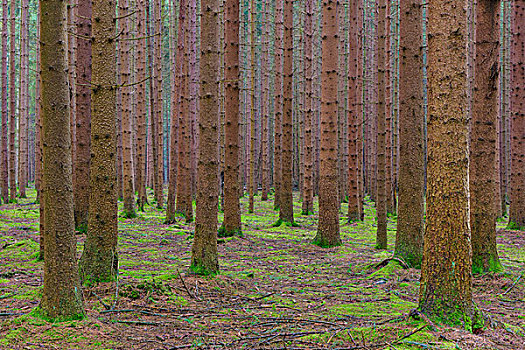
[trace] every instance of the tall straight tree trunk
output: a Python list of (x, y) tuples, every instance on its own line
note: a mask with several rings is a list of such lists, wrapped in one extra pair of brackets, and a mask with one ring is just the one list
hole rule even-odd
[(93, 87), (92, 96), (91, 141), (90, 199), (87, 236), (79, 267), (83, 282), (89, 284), (99, 281), (111, 281), (115, 279), (118, 267), (117, 242), (117, 213), (116, 144), (116, 44), (114, 37), (116, 32), (115, 9), (113, 0), (101, 0), (93, 2), (92, 15), (92, 83)]
[(364, 94), (363, 87), (363, 52), (364, 48), (363, 43), (363, 0), (357, 0), (357, 26), (358, 30), (357, 47), (357, 81), (356, 85), (357, 93), (357, 113), (358, 119), (357, 138), (358, 164), (357, 162), (358, 174), (358, 194), (359, 192), (358, 200), (359, 216), (360, 220), (364, 220), (364, 211), (363, 206), (365, 193), (364, 180), (364, 161), (363, 134), (364, 126), (363, 110), (364, 106), (363, 101)]
[(20, 83), (19, 104), (20, 108), (19, 131), (19, 189), (21, 198), (26, 198), (27, 173), (28, 169), (28, 119), (29, 115), (28, 110), (28, 79), (29, 73), (28, 46), (28, 27), (27, 14), (29, 5), (27, 0), (22, 0), (20, 34)]
[(305, 54), (304, 72), (305, 76), (305, 95), (304, 118), (304, 142), (303, 146), (304, 162), (303, 201), (302, 206), (302, 215), (308, 215), (313, 212), (313, 140), (312, 136), (313, 122), (313, 105), (314, 101), (313, 86), (313, 75), (314, 77), (313, 60), (314, 8), (314, 0), (306, 0), (305, 11), (306, 9), (304, 26), (305, 42), (304, 44)]
[[(181, 95), (182, 91), (183, 73), (182, 68), (183, 64), (184, 46), (186, 11), (187, 6), (185, 0), (181, 0), (179, 4), (179, 12), (177, 38), (177, 47), (175, 50), (175, 39), (170, 40), (171, 65), (174, 69), (171, 72), (171, 115), (170, 138), (170, 152), (169, 183), (166, 218), (166, 223), (170, 224), (176, 222), (177, 213), (175, 201), (176, 200), (178, 176), (181, 176), (178, 172), (179, 156), (179, 118), (181, 111), (181, 105), (183, 97)], [(173, 4), (172, 15), (172, 27), (173, 35), (175, 35), (175, 7)]]
[[(181, 112), (179, 118), (179, 154), (177, 194), (177, 211), (183, 214), (187, 222), (193, 221), (193, 213), (191, 189), (191, 149), (191, 124), (189, 106), (190, 99), (189, 94), (190, 77), (189, 70), (189, 59), (190, 55), (189, 50), (190, 34), (185, 30), (184, 45), (184, 51), (182, 71), (181, 92)], [(189, 16), (187, 16), (185, 25), (189, 25)]]
[(376, 247), (379, 249), (387, 249), (387, 218), (386, 163), (386, 125), (385, 86), (387, 82), (385, 78), (385, 66), (386, 42), (385, 38), (386, 28), (386, 0), (381, 0), (378, 4), (379, 8), (378, 15), (378, 28), (377, 35), (378, 39), (377, 52), (377, 78), (378, 90), (377, 125), (377, 179), (376, 183), (377, 189), (376, 208), (377, 206), (377, 224)]
[(360, 99), (360, 94), (357, 88), (358, 74), (358, 56), (359, 52), (358, 45), (358, 34), (360, 29), (358, 26), (358, 18), (359, 14), (357, 0), (353, 0), (349, 6), (349, 13), (350, 23), (348, 39), (349, 43), (348, 72), (348, 116), (347, 114), (349, 132), (348, 155), (349, 153), (348, 164), (348, 222), (352, 222), (360, 220), (359, 207), (359, 187), (358, 173), (360, 170), (358, 161), (359, 153), (358, 151), (359, 127), (361, 120), (358, 113), (358, 106)]
[(69, 97), (67, 78), (66, 19), (66, 2), (58, 0), (40, 1), (42, 15), (40, 23), (41, 31), (40, 44), (41, 54), (43, 142), (43, 183), (45, 187), (43, 194), (43, 202), (46, 208), (44, 221), (46, 222), (45, 241), (44, 283), (40, 308), (44, 316), (50, 319), (60, 321), (83, 318), (84, 312), (82, 294), (76, 260), (76, 246), (73, 205)]
[(292, 109), (293, 89), (292, 85), (293, 81), (293, 7), (292, 0), (285, 0), (283, 10), (283, 22), (284, 28), (282, 44), (284, 49), (283, 66), (283, 111), (281, 125), (282, 123), (281, 154), (281, 188), (279, 198), (279, 209), (280, 207), (279, 219), (283, 222), (290, 224), (294, 224), (293, 209), (292, 176), (293, 148), (293, 113)]
[(283, 89), (282, 80), (283, 76), (282, 65), (283, 47), (280, 39), (283, 37), (283, 0), (276, 0), (275, 7), (275, 27), (274, 44), (274, 69), (275, 73), (274, 86), (274, 162), (273, 166), (274, 172), (273, 176), (275, 193), (274, 200), (274, 209), (277, 210), (280, 208), (281, 187), (282, 176), (281, 169), (282, 158), (281, 145), (282, 125), (283, 99), (282, 93)]
[[(69, 4), (67, 13), (68, 35), (68, 78), (70, 98), (71, 107), (76, 105), (76, 86), (77, 84), (75, 64), (76, 66), (76, 42), (77, 36), (76, 25), (77, 9), (76, 0), (72, 0)], [(72, 159), (75, 160), (76, 142), (76, 130), (75, 126), (76, 122), (76, 108), (70, 108), (70, 125), (72, 145)], [(72, 179), (74, 184), (76, 182), (75, 177), (75, 168), (73, 167)]]
[(477, 322), (472, 300), (472, 255), (470, 242), (468, 165), (469, 161), (467, 74), (467, 1), (434, 0), (428, 4), (428, 159), (426, 230), (424, 237), (424, 250), (421, 277), (419, 306), (421, 311), (432, 319), (451, 325), (460, 325), (469, 330), (473, 328)]
[(322, 2), (322, 47), (321, 114), (321, 139), (319, 199), (319, 223), (316, 237), (314, 239), (314, 243), (322, 247), (330, 247), (342, 244), (339, 229), (338, 175), (337, 160), (337, 102), (338, 36), (337, 9), (338, 3), (331, 0)]
[(144, 206), (147, 202), (146, 193), (146, 107), (146, 59), (147, 55), (146, 50), (146, 0), (137, 0), (137, 37), (138, 35), (136, 54), (137, 76), (136, 74), (138, 84), (137, 91), (137, 101), (136, 124), (137, 135), (136, 140), (137, 145), (136, 188), (138, 197), (137, 202), (139, 210), (144, 212)]
[(73, 162), (75, 177), (74, 187), (75, 215), (75, 225), (77, 230), (85, 232), (87, 229), (89, 205), (89, 195), (90, 191), (89, 184), (90, 171), (91, 117), (91, 60), (91, 49), (92, 41), (85, 38), (91, 38), (91, 28), (92, 0), (81, 0), (78, 4), (77, 32), (79, 36), (77, 47), (77, 64), (76, 68), (78, 84), (76, 90), (76, 149), (74, 163)]
[(269, 150), (269, 121), (270, 117), (269, 113), (270, 109), (270, 77), (269, 79), (270, 71), (269, 49), (270, 47), (270, 27), (269, 23), (270, 19), (270, 2), (266, 0), (264, 2), (263, 38), (264, 42), (262, 46), (263, 50), (261, 67), (262, 71), (261, 75), (263, 80), (261, 108), (262, 108), (262, 151), (262, 186), (261, 201), (267, 201), (270, 183)]
[(518, 229), (525, 229), (525, 173), (524, 169), (525, 165), (525, 114), (523, 106), (525, 102), (525, 72), (523, 66), (525, 59), (525, 39), (523, 33), (523, 28), (525, 28), (525, 0), (514, 0), (513, 17), (513, 22), (511, 56), (512, 75), (511, 76), (512, 91), (511, 102), (512, 123), (511, 134), (511, 145), (512, 155), (511, 164), (510, 197), (511, 201), (510, 205), (509, 228)]
[(135, 207), (134, 169), (133, 154), (132, 150), (133, 144), (133, 125), (132, 100), (131, 95), (133, 87), (131, 87), (132, 81), (131, 76), (130, 47), (129, 43), (131, 22), (129, 17), (127, 16), (130, 12), (129, 4), (128, 0), (121, 0), (119, 3), (119, 16), (122, 17), (119, 21), (120, 32), (122, 32), (122, 39), (119, 43), (122, 81), (123, 86), (121, 87), (122, 97), (122, 158), (123, 162), (122, 171), (124, 216), (128, 218), (132, 218), (136, 216)]
[(224, 220), (219, 234), (223, 236), (242, 235), (239, 195), (240, 191), (239, 186), (239, 74), (239, 0), (225, 0), (225, 86), (225, 159), (224, 182)]
[(392, 81), (391, 46), (391, 9), (389, 4), (389, 0), (387, 0), (385, 6), (386, 6), (385, 23), (385, 85), (384, 83), (385, 89), (385, 182), (386, 204), (386, 213), (395, 214), (396, 209), (394, 206), (394, 194), (392, 176), (392, 142), (393, 138), (392, 117)]
[(218, 142), (219, 120), (219, 103), (218, 99), (219, 73), (219, 39), (217, 34), (219, 30), (219, 0), (202, 0), (201, 31), (201, 44), (204, 49), (200, 59), (201, 70), (199, 128), (198, 186), (196, 208), (196, 217), (195, 236), (193, 241), (191, 267), (192, 271), (201, 274), (217, 273), (219, 268), (218, 263), (217, 243), (218, 205), (218, 192), (219, 148)]
[(424, 116), (423, 69), (424, 65), (423, 58), (423, 8), (422, 0), (408, 0), (400, 3), (400, 62), (399, 89), (400, 99), (399, 122), (399, 195), (397, 229), (394, 256), (401, 258), (409, 265), (417, 268), (421, 266), (423, 247), (424, 219), (424, 193), (425, 189), (424, 176), (425, 159), (424, 148)]
[(472, 117), (470, 128), (470, 158), (469, 169), (470, 203), (470, 221), (472, 240), (472, 267), (474, 273), (490, 271), (497, 271), (502, 269), (498, 256), (496, 244), (496, 230), (497, 206), (500, 197), (496, 195), (497, 179), (496, 166), (497, 136), (499, 52), (499, 20), (500, 2), (492, 0), (478, 0), (475, 11), (476, 22), (475, 45), (475, 82)]
[[(9, 176), (8, 173), (8, 95), (7, 91), (8, 85), (8, 60), (7, 62), (8, 57), (7, 52), (8, 30), (4, 29), (1, 34), (2, 45), (1, 74), (1, 89), (2, 93), (1, 98), (1, 116), (2, 120), (1, 129), (1, 156), (0, 160), (2, 197), (4, 203), (8, 203), (9, 199), (9, 195), (8, 190), (9, 186), (8, 181)], [(8, 28), (8, 0), (2, 0), (2, 28)]]
[(251, 76), (250, 93), (250, 165), (249, 188), (249, 207), (248, 211), (253, 214), (254, 208), (255, 164), (255, 156), (256, 152), (255, 147), (256, 140), (255, 129), (256, 118), (255, 113), (255, 93), (256, 95), (255, 76), (256, 72), (255, 65), (255, 51), (256, 47), (255, 40), (256, 33), (255, 32), (255, 17), (256, 15), (255, 0), (250, 0), (250, 67), (251, 71), (250, 78)]
[[(37, 192), (37, 201), (39, 204), (39, 253), (38, 260), (44, 260), (45, 218), (45, 213), (43, 195), (43, 130), (41, 88), (42, 84), (41, 63), (41, 55), (40, 44), (38, 44), (36, 52), (36, 66), (37, 70), (35, 86), (35, 112), (36, 116), (35, 131), (36, 136), (35, 153), (35, 185)], [(39, 2), (37, 12), (37, 20), (39, 25), (37, 25), (37, 35), (38, 43), (40, 43), (41, 33), (41, 29), (40, 25), (41, 21), (41, 5)]]
[(162, 28), (162, 0), (154, 0), (154, 12), (155, 28), (154, 33), (155, 37), (154, 56), (155, 78), (155, 90), (156, 108), (155, 112), (156, 132), (156, 141), (157, 143), (155, 156), (157, 165), (157, 170), (155, 174), (155, 193), (157, 204), (157, 208), (162, 208), (164, 199), (163, 194), (163, 175), (164, 171), (163, 162), (163, 133), (164, 129), (163, 122), (163, 110), (162, 95), (163, 91), (162, 66)]
[(16, 1), (12, 0), (10, 6), (10, 44), (9, 67), (9, 145), (9, 199), (12, 203), (16, 201), (16, 191), (17, 187), (16, 182), (16, 150), (15, 146), (16, 126), (16, 67), (15, 63), (16, 53)]

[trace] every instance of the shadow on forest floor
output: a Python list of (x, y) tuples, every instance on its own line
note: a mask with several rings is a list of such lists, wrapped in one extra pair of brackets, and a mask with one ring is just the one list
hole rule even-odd
[[(300, 203), (295, 203), (297, 227), (271, 227), (278, 217), (271, 200), (262, 204), (257, 196), (255, 214), (246, 213), (247, 198), (243, 198), (243, 227), (245, 238), (228, 238), (219, 242), (221, 272), (217, 277), (200, 278), (188, 273), (194, 224), (179, 223), (169, 226), (163, 224), (163, 212), (150, 207), (136, 219), (119, 219), (119, 281), (85, 289), (84, 296), (87, 315), (85, 320), (51, 324), (27, 314), (38, 304), (41, 294), (43, 263), (36, 261), (38, 249), (38, 206), (33, 204), (35, 194), (33, 189), (28, 200), (21, 200), (19, 204), (0, 207), (0, 349), (398, 349), (525, 349), (525, 278), (517, 279), (524, 273), (525, 249), (523, 232), (501, 230), (498, 235), (498, 245), (505, 273), (474, 276), (474, 298), (485, 316), (485, 330), (477, 335), (414, 318), (411, 313), (417, 306), (420, 271), (413, 269), (404, 270), (392, 263), (378, 272), (375, 266), (392, 254), (395, 231), (395, 219), (389, 219), (389, 251), (379, 251), (374, 248), (375, 236), (374, 208), (367, 202), (365, 222), (349, 225), (341, 217), (341, 230), (344, 246), (325, 250), (310, 243), (316, 230), (316, 216), (300, 216)], [(84, 236), (78, 235), (80, 256)]]

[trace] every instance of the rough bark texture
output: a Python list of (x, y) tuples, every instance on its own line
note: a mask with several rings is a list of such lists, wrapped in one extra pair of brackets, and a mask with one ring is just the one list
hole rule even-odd
[(239, 0), (225, 0), (225, 7), (225, 92), (225, 160), (224, 183), (224, 220), (220, 235), (223, 236), (229, 236), (242, 233), (239, 197), (239, 91)]
[(314, 12), (314, 0), (306, 0), (306, 10), (304, 23), (305, 41), (304, 45), (305, 53), (304, 73), (305, 77), (305, 93), (304, 116), (304, 135), (303, 154), (304, 170), (303, 191), (302, 214), (307, 215), (313, 212), (313, 139), (312, 135), (313, 117), (313, 104), (314, 100), (313, 85), (313, 77), (314, 73), (313, 60), (313, 40), (314, 28), (313, 24)]
[(163, 129), (163, 109), (162, 96), (163, 90), (162, 67), (162, 29), (161, 16), (162, 4), (162, 0), (155, 0), (154, 3), (154, 57), (154, 64), (155, 78), (154, 83), (155, 91), (155, 104), (154, 119), (156, 127), (155, 128), (156, 133), (155, 137), (156, 149), (154, 156), (155, 161), (157, 165), (154, 176), (155, 192), (155, 196), (157, 204), (157, 208), (162, 208), (164, 204), (163, 187), (163, 174), (164, 170), (163, 163)]
[(218, 84), (219, 78), (219, 39), (217, 34), (219, 30), (219, 0), (202, 0), (201, 29), (201, 55), (200, 62), (201, 80), (199, 126), (198, 182), (196, 204), (196, 219), (195, 234), (192, 249), (191, 270), (200, 274), (217, 273), (219, 269), (217, 247), (218, 203), (218, 182), (219, 150), (218, 146), (219, 114)]
[[(134, 169), (132, 148), (133, 146), (133, 130), (132, 97), (131, 99), (132, 87), (130, 57), (130, 47), (129, 43), (130, 35), (130, 18), (126, 17), (119, 20), (119, 28), (122, 33), (122, 39), (119, 43), (122, 81), (123, 86), (121, 87), (122, 97), (122, 113), (121, 117), (122, 129), (122, 165), (123, 201), (124, 206), (123, 210), (125, 217), (131, 218), (136, 216), (135, 207)], [(130, 12), (128, 0), (121, 0), (119, 3), (119, 16), (124, 17)]]
[(378, 6), (379, 6), (378, 19), (378, 28), (377, 65), (378, 69), (377, 80), (378, 87), (377, 130), (377, 182), (376, 180), (377, 192), (376, 204), (377, 210), (377, 224), (376, 247), (379, 249), (387, 249), (387, 214), (386, 167), (386, 113), (385, 86), (387, 82), (385, 78), (385, 61), (386, 48), (385, 44), (386, 22), (386, 0), (380, 0)]
[[(75, 225), (78, 230), (85, 232), (87, 228), (89, 205), (90, 148), (91, 138), (91, 46), (91, 40), (80, 39), (77, 45), (77, 56), (78, 56), (76, 69), (78, 82), (76, 90), (76, 149), (74, 163), (75, 180), (74, 185), (75, 217)], [(78, 7), (77, 32), (83, 37), (91, 38), (91, 28), (92, 0), (79, 1)]]
[(418, 268), (421, 266), (423, 247), (424, 219), (424, 144), (423, 75), (423, 7), (421, 0), (408, 0), (400, 3), (400, 64), (399, 87), (400, 100), (399, 121), (399, 195), (397, 229), (394, 256), (401, 258), (411, 266)]
[[(166, 217), (166, 223), (170, 224), (175, 222), (177, 217), (176, 204), (176, 196), (178, 172), (179, 152), (179, 117), (181, 108), (180, 103), (182, 99), (181, 96), (182, 87), (181, 82), (183, 81), (182, 72), (182, 59), (184, 52), (184, 39), (185, 35), (184, 26), (186, 14), (186, 4), (185, 0), (181, 0), (179, 4), (179, 10), (178, 29), (177, 34), (178, 38), (176, 42), (177, 46), (175, 50), (175, 39), (170, 40), (171, 66), (175, 69), (171, 71), (172, 76), (171, 79), (171, 115), (170, 138), (170, 153), (169, 182)], [(175, 23), (175, 6), (173, 6), (172, 13), (172, 35), (175, 35), (174, 31)]]
[[(8, 112), (7, 73), (8, 69), (7, 54), (7, 49), (8, 31), (4, 29), (1, 34), (2, 45), (1, 76), (1, 89), (2, 93), (1, 98), (1, 116), (2, 120), (1, 129), (1, 157), (0, 161), (1, 177), (2, 198), (5, 204), (9, 201), (8, 184), (8, 124), (7, 120)], [(8, 0), (2, 0), (2, 28), (7, 28), (8, 24)]]
[(20, 62), (19, 113), (20, 117), (19, 122), (19, 192), (21, 198), (26, 198), (26, 190), (28, 170), (28, 102), (29, 66), (28, 43), (28, 23), (27, 19), (28, 5), (28, 0), (22, 0), (21, 5), (20, 45)]
[(320, 131), (321, 135), (320, 152), (319, 216), (319, 221), (317, 233), (313, 243), (323, 247), (339, 246), (341, 242), (339, 227), (338, 179), (337, 156), (337, 90), (338, 42), (337, 2), (330, 0), (324, 0), (322, 4), (322, 59), (321, 82), (321, 124)]
[(250, 95), (250, 154), (249, 187), (249, 206), (248, 210), (250, 214), (254, 212), (254, 201), (255, 171), (256, 139), (255, 128), (256, 120), (255, 111), (256, 113), (255, 98), (256, 93), (255, 78), (256, 71), (255, 62), (255, 52), (256, 48), (255, 37), (256, 36), (255, 29), (255, 17), (256, 15), (255, 0), (251, 0), (250, 3), (250, 63), (251, 70), (250, 75), (251, 84)]
[(512, 69), (511, 82), (512, 89), (511, 104), (511, 116), (512, 120), (511, 135), (511, 161), (510, 200), (511, 198), (510, 208), (509, 227), (517, 229), (525, 229), (525, 111), (525, 72), (524, 68), (525, 56), (525, 37), (524, 33), (525, 25), (525, 1), (521, 0), (515, 0), (513, 12), (514, 16), (513, 21), (511, 56), (511, 65)]
[(463, 1), (436, 0), (429, 3), (428, 21), (429, 47), (428, 58), (428, 159), (426, 231), (424, 237), (424, 256), (422, 266), (419, 306), (422, 312), (434, 320), (449, 324), (462, 326), (470, 330), (476, 326), (472, 298), (472, 271), (469, 217), (469, 185), (468, 180), (469, 152), (468, 148), (467, 47), (467, 3)]
[(43, 316), (55, 320), (62, 320), (83, 318), (84, 312), (83, 307), (82, 294), (76, 260), (76, 244), (74, 224), (72, 179), (69, 96), (67, 78), (66, 17), (66, 2), (59, 0), (50, 0), (40, 2), (42, 16), (40, 21), (41, 33), (40, 43), (41, 53), (43, 141), (43, 183), (45, 187), (42, 198), (46, 208), (44, 219), (46, 223), (45, 242), (44, 284), (40, 306)]
[(293, 89), (292, 85), (293, 81), (293, 7), (292, 0), (285, 0), (283, 10), (283, 22), (284, 26), (283, 41), (284, 54), (283, 61), (283, 111), (281, 124), (282, 126), (281, 151), (281, 187), (279, 197), (279, 209), (280, 207), (279, 219), (283, 222), (290, 224), (294, 223), (293, 210), (292, 181), (293, 142), (293, 117), (292, 109)]
[(502, 269), (498, 256), (496, 244), (496, 230), (497, 206), (500, 202), (496, 191), (497, 179), (496, 167), (498, 160), (496, 156), (497, 146), (498, 99), (499, 47), (499, 20), (500, 2), (493, 0), (478, 0), (475, 11), (476, 23), (475, 46), (475, 81), (470, 132), (470, 158), (469, 175), (470, 197), (470, 220), (472, 243), (472, 267), (474, 273), (490, 271), (497, 271)]
[(359, 126), (361, 122), (358, 113), (358, 104), (360, 101), (360, 93), (357, 88), (358, 62), (358, 35), (359, 31), (358, 22), (358, 5), (356, 0), (352, 0), (349, 6), (349, 15), (350, 19), (349, 36), (348, 79), (348, 113), (347, 117), (349, 130), (348, 151), (348, 222), (360, 221), (359, 204), (358, 172), (360, 168), (358, 166), (358, 152)]
[(137, 149), (136, 180), (137, 202), (139, 210), (144, 211), (144, 206), (147, 202), (146, 193), (146, 103), (146, 85), (145, 81), (146, 77), (146, 40), (144, 39), (146, 35), (145, 6), (145, 0), (137, 0), (137, 36), (142, 39), (137, 40), (136, 57), (137, 72), (136, 77), (138, 85), (137, 86), (136, 130), (137, 134), (136, 139)]
[(16, 68), (15, 64), (16, 52), (15, 28), (16, 20), (16, 1), (12, 0), (10, 6), (10, 44), (9, 67), (9, 148), (9, 198), (10, 202), (16, 202), (16, 154), (15, 142), (16, 130)]
[(91, 155), (89, 212), (88, 223), (88, 230), (84, 249), (80, 262), (80, 271), (83, 282), (87, 284), (100, 281), (112, 281), (116, 276), (118, 267), (117, 244), (117, 199), (116, 154), (116, 47), (114, 38), (116, 30), (115, 13), (115, 3), (111, 0), (101, 0), (93, 2), (92, 23), (93, 36), (92, 45), (92, 84)]
[(281, 180), (282, 175), (281, 170), (282, 157), (281, 148), (282, 120), (283, 107), (282, 84), (282, 59), (283, 53), (281, 41), (279, 40), (283, 35), (283, 0), (276, 0), (275, 5), (275, 22), (274, 59), (274, 69), (275, 73), (274, 84), (274, 159), (273, 170), (274, 168), (273, 178), (275, 194), (274, 197), (274, 209), (280, 209)]
[(261, 65), (262, 73), (262, 94), (261, 99), (262, 117), (262, 125), (261, 129), (262, 133), (261, 142), (262, 171), (261, 178), (262, 185), (261, 198), (262, 201), (267, 201), (270, 183), (269, 144), (269, 121), (270, 117), (269, 113), (270, 109), (270, 102), (269, 98), (270, 94), (270, 62), (269, 58), (270, 42), (270, 23), (270, 1), (264, 1), (264, 14), (262, 54), (262, 61)]

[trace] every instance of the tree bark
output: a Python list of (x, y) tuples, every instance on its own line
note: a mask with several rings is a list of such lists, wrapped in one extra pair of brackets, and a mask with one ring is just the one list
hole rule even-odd
[[(7, 52), (8, 30), (2, 30), (1, 36), (2, 40), (2, 55), (1, 89), (2, 93), (1, 98), (2, 127), (1, 134), (1, 178), (2, 198), (4, 203), (8, 203), (9, 199), (8, 166), (8, 90), (8, 85), (8, 57)], [(8, 0), (2, 0), (2, 28), (7, 28), (9, 19), (8, 14)]]
[[(77, 230), (84, 232), (87, 230), (89, 205), (89, 195), (90, 191), (89, 184), (90, 171), (91, 115), (91, 62), (92, 44), (91, 40), (79, 39), (77, 46), (77, 64), (76, 68), (78, 80), (76, 91), (76, 149), (74, 163), (73, 162), (75, 177), (74, 190), (75, 212), (75, 226)], [(92, 0), (80, 0), (78, 6), (77, 33), (84, 38), (91, 38), (91, 28)]]
[(28, 42), (28, 23), (27, 19), (28, 7), (28, 0), (22, 0), (21, 5), (20, 43), (20, 74), (19, 113), (20, 118), (19, 123), (19, 192), (21, 198), (26, 198), (26, 191), (28, 168), (28, 119), (29, 115), (28, 110), (28, 87), (29, 83), (28, 79), (29, 67)]
[(525, 102), (525, 73), (523, 66), (525, 59), (525, 39), (523, 33), (525, 26), (525, 0), (514, 0), (513, 19), (511, 58), (512, 73), (511, 80), (512, 87), (511, 106), (512, 115), (511, 144), (512, 157), (511, 164), (510, 197), (511, 201), (510, 205), (509, 228), (518, 229), (525, 229), (525, 173), (524, 169), (525, 147), (525, 114), (523, 106)]
[(113, 281), (116, 277), (118, 268), (117, 241), (117, 211), (116, 144), (116, 44), (114, 37), (116, 32), (115, 9), (113, 0), (102, 0), (93, 2), (92, 13), (92, 75), (91, 148), (90, 187), (88, 230), (84, 249), (79, 266), (82, 281), (88, 285), (97, 282)]
[(218, 93), (219, 71), (219, 39), (217, 34), (219, 30), (219, 0), (202, 0), (201, 27), (201, 46), (202, 52), (200, 60), (201, 70), (199, 128), (198, 186), (196, 208), (196, 218), (195, 235), (192, 248), (191, 270), (199, 274), (215, 274), (219, 271), (217, 250), (218, 198), (218, 174), (219, 156), (218, 152), (219, 108)]
[(475, 85), (474, 89), (472, 118), (470, 128), (470, 152), (469, 175), (470, 197), (470, 220), (472, 243), (472, 267), (474, 273), (502, 270), (498, 256), (496, 244), (496, 231), (497, 205), (499, 201), (496, 190), (497, 183), (496, 164), (497, 138), (499, 51), (499, 22), (500, 2), (492, 0), (478, 0), (475, 12), (476, 22), (475, 45)]
[(84, 314), (82, 294), (76, 260), (76, 243), (74, 225), (72, 178), (69, 97), (67, 78), (66, 17), (66, 2), (58, 0), (41, 1), (41, 35), (40, 39), (42, 86), (43, 154), (43, 184), (45, 188), (43, 192), (43, 201), (46, 208), (44, 221), (46, 222), (45, 243), (44, 283), (40, 307), (44, 317), (60, 321), (83, 318)]
[(16, 181), (16, 147), (15, 143), (16, 129), (16, 67), (15, 63), (16, 59), (16, 13), (16, 1), (12, 0), (10, 6), (10, 44), (9, 67), (9, 148), (9, 201), (14, 203), (16, 200), (16, 192), (17, 188)]
[(322, 35), (321, 106), (321, 124), (320, 131), (321, 135), (320, 154), (319, 214), (319, 221), (317, 233), (313, 243), (323, 247), (337, 246), (342, 244), (339, 229), (338, 177), (337, 158), (337, 102), (338, 38), (337, 8), (339, 4), (333, 0), (327, 0), (322, 3)]
[(273, 175), (274, 189), (274, 209), (279, 211), (280, 205), (282, 173), (281, 165), (282, 161), (281, 143), (282, 127), (283, 99), (282, 93), (283, 89), (282, 81), (283, 77), (282, 65), (283, 55), (283, 47), (280, 39), (283, 35), (283, 0), (276, 0), (275, 5), (275, 22), (274, 26), (275, 30), (274, 51), (274, 69), (275, 73), (274, 84), (274, 162), (273, 167), (274, 171)]
[(399, 123), (399, 163), (399, 195), (397, 229), (394, 256), (401, 258), (409, 265), (417, 268), (421, 267), (423, 248), (424, 218), (424, 163), (425, 159), (424, 148), (424, 127), (425, 119), (423, 107), (424, 100), (423, 85), (424, 50), (423, 45), (423, 5), (421, 0), (408, 0), (400, 3), (400, 65), (399, 88), (400, 100)]
[(137, 137), (136, 135), (137, 151), (136, 179), (137, 204), (140, 211), (144, 211), (144, 206), (147, 202), (146, 193), (146, 104), (146, 52), (146, 30), (145, 0), (137, 0), (137, 34), (138, 38), (136, 51), (137, 69), (136, 79), (138, 83), (137, 90), (137, 100), (136, 123)]
[(421, 276), (419, 307), (423, 313), (432, 319), (443, 323), (462, 326), (469, 330), (475, 328), (478, 320), (475, 316), (472, 298), (472, 254), (470, 241), (468, 165), (469, 161), (468, 128), (468, 108), (467, 42), (468, 38), (466, 1), (435, 0), (429, 3), (428, 14), (428, 151), (426, 231), (424, 237), (424, 253)]

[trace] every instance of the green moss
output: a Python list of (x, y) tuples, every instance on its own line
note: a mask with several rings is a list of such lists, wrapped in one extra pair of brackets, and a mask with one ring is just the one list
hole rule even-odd
[(34, 308), (29, 315), (51, 323), (59, 323), (71, 321), (76, 320), (82, 320), (86, 318), (85, 314), (74, 314), (67, 316), (62, 316), (55, 318), (50, 317), (39, 305), (38, 307)]
[(388, 278), (392, 276), (393, 275), (397, 275), (398, 272), (403, 270), (403, 266), (397, 261), (393, 260), (391, 260), (387, 265), (380, 269), (370, 275), (371, 278)]
[(343, 245), (342, 244), (342, 242), (336, 243), (338, 244), (333, 244), (322, 238), (322, 237), (320, 238), (316, 236), (313, 240), (311, 244), (316, 245), (322, 248), (330, 248)]
[(210, 270), (208, 268), (201, 264), (195, 264), (193, 262), (189, 269), (191, 273), (202, 276), (214, 276), (219, 272)]
[(478, 257), (473, 257), (472, 266), (472, 272), (475, 274), (479, 274), (489, 272), (502, 272), (504, 269), (497, 256), (496, 257), (492, 256), (488, 259), (488, 264), (485, 264), (485, 260), (484, 257)]
[(507, 224), (507, 229), (512, 230), (524, 230), (525, 228), (521, 226), (514, 222), (509, 221), (508, 226)]
[(243, 237), (243, 234), (241, 229), (240, 228), (235, 230), (227, 231), (225, 229), (224, 225), (221, 225), (218, 230), (218, 236), (219, 238), (234, 237), (234, 236)]

